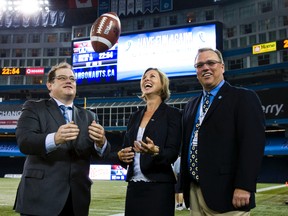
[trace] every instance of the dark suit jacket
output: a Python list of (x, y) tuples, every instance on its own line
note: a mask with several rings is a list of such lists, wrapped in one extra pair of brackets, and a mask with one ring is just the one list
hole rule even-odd
[[(18, 145), (21, 152), (27, 155), (20, 184), (18, 188), (14, 209), (18, 212), (31, 215), (38, 215), (45, 216), (58, 215), (64, 206), (70, 191), (71, 191), (74, 207), (74, 211), (77, 216), (81, 216), (88, 215), (90, 200), (90, 190), (92, 182), (89, 177), (90, 157), (92, 155), (99, 157), (95, 150), (93, 142), (89, 139), (88, 132), (88, 127), (94, 118), (93, 113), (77, 106), (73, 106), (73, 121), (78, 125), (80, 132), (76, 141), (69, 142), (66, 144), (62, 144), (55, 150), (47, 154), (45, 147), (45, 142), (46, 136), (50, 133), (56, 132), (61, 125), (65, 124), (64, 118), (55, 101), (51, 98), (50, 100), (30, 101), (25, 102), (18, 123), (16, 131), (16, 136)], [(103, 156), (106, 156), (110, 150), (109, 142)]]
[[(150, 139), (152, 139), (155, 145), (159, 146), (160, 151), (158, 156), (154, 156), (147, 154), (142, 154), (140, 158), (140, 166), (143, 174), (151, 180), (157, 182), (169, 182), (174, 183), (176, 182), (174, 174), (171, 166), (177, 158), (179, 152), (181, 141), (181, 113), (179, 109), (171, 107), (162, 102), (151, 118), (145, 129), (142, 140), (146, 143), (146, 139), (147, 135)], [(146, 108), (145, 109), (137, 111), (130, 117), (129, 122), (127, 127), (127, 131), (124, 138), (124, 143), (123, 147), (134, 146), (134, 141), (136, 140), (139, 127)], [(129, 180), (133, 175), (133, 164), (131, 164), (128, 170), (126, 179)], [(127, 164), (121, 162), (122, 167), (127, 167)]]
[[(232, 203), (233, 192), (235, 188), (240, 188), (251, 192), (250, 205), (240, 210), (249, 210), (255, 206), (255, 200), (254, 193), (256, 189), (257, 176), (260, 170), (262, 158), (264, 153), (265, 137), (265, 125), (264, 114), (259, 100), (257, 96), (253, 91), (241, 88), (233, 87), (226, 82), (219, 91), (209, 109), (203, 121), (199, 131), (198, 144), (198, 152), (199, 184), (205, 200), (209, 208), (218, 212), (225, 212), (234, 210)], [(192, 99), (185, 107), (183, 114), (183, 145), (181, 158), (182, 178), (186, 200), (188, 203), (189, 191), (191, 179), (189, 175), (188, 164), (188, 159), (190, 139), (194, 124), (196, 114), (202, 95)]]

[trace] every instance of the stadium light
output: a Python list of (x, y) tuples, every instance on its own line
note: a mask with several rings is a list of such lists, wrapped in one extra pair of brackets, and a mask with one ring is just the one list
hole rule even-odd
[(20, 11), (23, 13), (32, 13), (43, 10), (45, 11), (49, 11), (49, 1), (47, 0), (0, 0), (0, 10), (4, 11), (2, 12), (9, 11)]

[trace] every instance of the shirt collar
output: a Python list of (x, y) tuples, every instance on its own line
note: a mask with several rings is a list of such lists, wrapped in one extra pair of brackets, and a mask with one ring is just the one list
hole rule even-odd
[(73, 103), (66, 105), (60, 101), (55, 98), (53, 98), (56, 102), (59, 108), (60, 105), (65, 105), (63, 106), (70, 107), (72, 110), (73, 106)]
[[(224, 85), (225, 81), (226, 80), (222, 80), (215, 88), (210, 91), (210, 94), (213, 96), (215, 96), (218, 92), (220, 88)], [(204, 97), (207, 93), (204, 89), (203, 91)]]

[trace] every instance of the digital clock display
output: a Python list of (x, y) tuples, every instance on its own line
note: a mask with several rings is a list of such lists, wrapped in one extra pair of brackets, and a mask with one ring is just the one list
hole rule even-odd
[(288, 39), (283, 39), (285, 40), (281, 40), (277, 41), (277, 50), (279, 50), (288, 49)]
[(1, 74), (2, 75), (25, 75), (25, 68), (11, 67), (3, 67), (5, 68), (0, 68)]

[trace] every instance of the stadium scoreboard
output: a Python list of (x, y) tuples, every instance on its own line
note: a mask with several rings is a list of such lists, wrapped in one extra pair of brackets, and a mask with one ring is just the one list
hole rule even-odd
[(194, 59), (198, 49), (204, 46), (213, 48), (222, 49), (222, 23), (214, 22), (200, 25), (193, 25), (149, 31), (145, 31), (137, 33), (122, 34), (119, 38), (117, 43), (113, 47), (107, 51), (102, 53), (96, 53), (93, 49), (89, 38), (75, 39), (72, 43), (72, 64), (78, 85), (84, 85), (102, 83), (112, 83), (126, 81), (140, 80), (144, 71), (148, 68), (157, 68), (166, 73), (168, 77), (180, 77), (196, 75), (196, 71), (194, 67)]

